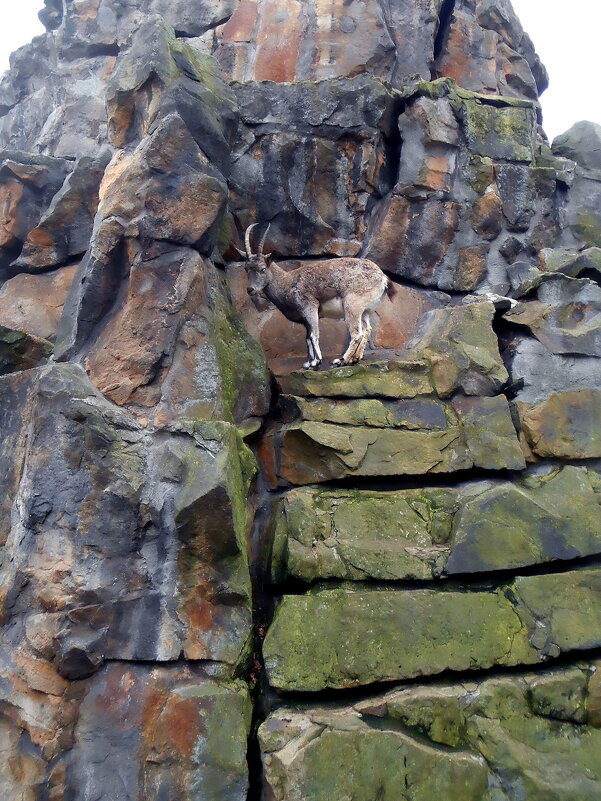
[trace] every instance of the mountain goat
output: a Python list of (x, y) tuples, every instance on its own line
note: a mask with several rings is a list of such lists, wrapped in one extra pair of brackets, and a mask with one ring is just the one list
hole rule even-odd
[(332, 362), (333, 366), (354, 364), (362, 358), (372, 330), (370, 315), (386, 294), (391, 300), (396, 291), (394, 285), (374, 262), (360, 258), (339, 258), (312, 262), (295, 271), (284, 271), (263, 249), (269, 226), (261, 238), (256, 254), (252, 252), (251, 237), (255, 224), (247, 229), (245, 235), (245, 252), (237, 251), (246, 258), (247, 290), (249, 295), (256, 296), (262, 293), (290, 320), (305, 325), (308, 356), (303, 368), (317, 369), (322, 361), (319, 339), (319, 317), (344, 318), (350, 339), (348, 347), (342, 356)]

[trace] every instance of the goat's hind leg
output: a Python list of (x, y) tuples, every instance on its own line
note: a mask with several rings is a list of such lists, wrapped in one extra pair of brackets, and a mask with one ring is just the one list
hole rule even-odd
[(362, 344), (364, 350), (364, 331), (362, 323), (362, 310), (355, 309), (351, 303), (345, 303), (345, 320), (350, 338), (350, 343), (344, 354), (340, 358), (336, 359), (332, 362), (332, 366), (339, 366), (356, 363), (361, 358), (362, 352)]
[(319, 322), (318, 307), (309, 310), (306, 314), (304, 323), (307, 333), (306, 344), (307, 342), (308, 357), (307, 361), (303, 364), (303, 369), (317, 369), (322, 361), (322, 356), (319, 343)]
[(363, 312), (361, 319), (363, 330), (360, 343), (356, 353), (356, 361), (359, 361), (363, 358), (365, 350), (368, 344), (372, 332), (371, 317), (371, 311), (368, 309)]

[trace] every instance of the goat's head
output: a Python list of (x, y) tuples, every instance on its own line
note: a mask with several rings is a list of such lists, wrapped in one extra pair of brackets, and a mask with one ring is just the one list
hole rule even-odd
[(271, 254), (263, 254), (263, 250), (267, 234), (269, 229), (268, 225), (259, 243), (256, 254), (252, 252), (251, 239), (251, 234), (257, 223), (247, 228), (245, 235), (245, 246), (246, 252), (238, 251), (241, 255), (245, 256), (246, 260), (245, 268), (247, 273), (248, 283), (247, 290), (249, 295), (257, 295), (264, 289), (269, 280), (269, 267), (272, 261)]

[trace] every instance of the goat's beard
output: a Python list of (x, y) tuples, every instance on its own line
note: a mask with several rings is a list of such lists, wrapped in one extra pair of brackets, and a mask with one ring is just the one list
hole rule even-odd
[(273, 304), (267, 299), (262, 290), (256, 294), (250, 296), (251, 299), (255, 307), (258, 311), (265, 311), (269, 309), (269, 308), (273, 308)]

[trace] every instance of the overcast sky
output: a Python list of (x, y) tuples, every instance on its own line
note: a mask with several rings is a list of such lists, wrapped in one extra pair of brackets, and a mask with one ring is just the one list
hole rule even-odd
[[(599, 46), (599, 26), (601, 22), (601, 8), (595, 0), (513, 0), (514, 7), (550, 74), (550, 87), (541, 98), (544, 116), (544, 126), (550, 140), (579, 120), (586, 119), (601, 123), (601, 92), (597, 83), (596, 53)], [(43, 28), (37, 18), (37, 13), (43, 4), (43, 0), (1, 0), (9, 9), (3, 10), (0, 31), (0, 73), (8, 67), (8, 57), (11, 51), (31, 40), (33, 36), (43, 32)]]

